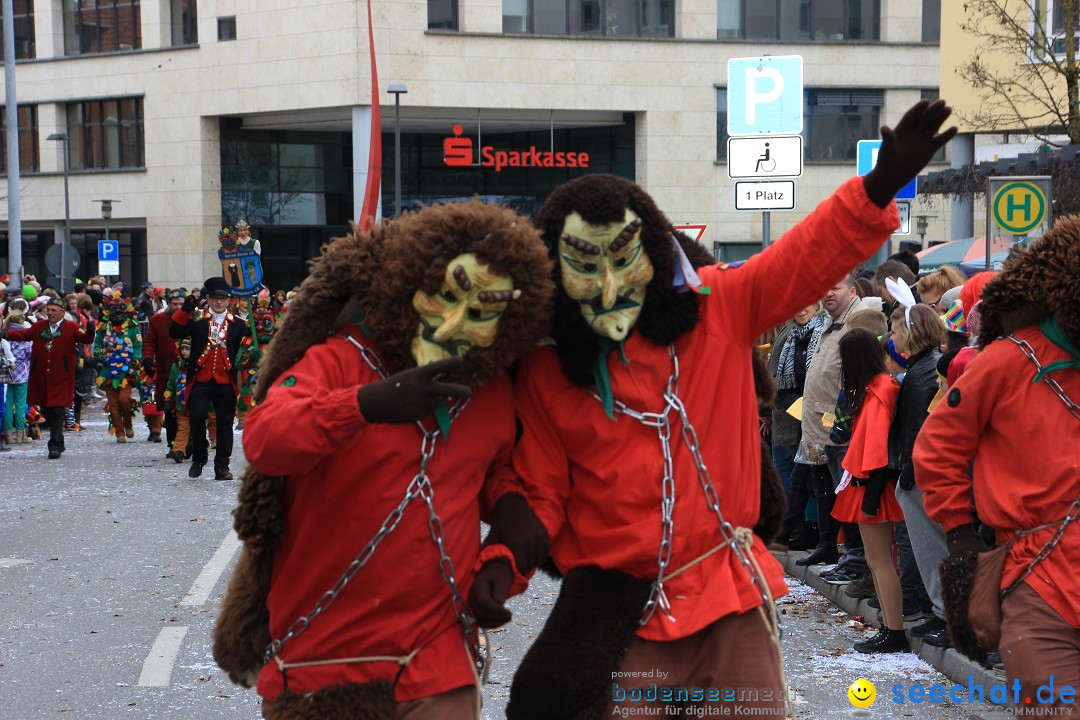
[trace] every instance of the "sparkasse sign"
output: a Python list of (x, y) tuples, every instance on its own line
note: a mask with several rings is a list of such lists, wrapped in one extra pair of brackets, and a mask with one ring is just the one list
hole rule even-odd
[[(538, 150), (536, 146), (531, 146), (526, 150), (501, 150), (486, 146), (481, 149), (479, 166), (494, 168), (496, 172), (500, 172), (505, 168), (589, 168), (589, 154), (585, 152), (555, 152)], [(459, 123), (453, 126), (454, 137), (444, 138), (444, 163), (448, 166), (456, 167), (471, 166), (475, 164), (472, 138), (461, 137), (463, 130)]]

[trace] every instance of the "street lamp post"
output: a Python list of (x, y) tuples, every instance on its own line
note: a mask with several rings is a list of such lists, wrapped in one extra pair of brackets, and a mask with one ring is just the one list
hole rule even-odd
[(64, 242), (61, 248), (61, 269), (60, 282), (62, 291), (67, 292), (65, 280), (66, 276), (66, 246), (70, 245), (71, 240), (69, 198), (69, 158), (68, 147), (69, 137), (67, 133), (51, 133), (46, 139), (52, 141), (63, 141), (63, 167), (65, 211), (65, 235)]
[(408, 92), (406, 86), (400, 83), (393, 83), (388, 86), (387, 91), (395, 96), (395, 123), (394, 127), (395, 135), (395, 203), (394, 218), (399, 218), (401, 214), (401, 157), (400, 134), (400, 96)]
[(925, 249), (925, 237), (928, 227), (928, 217), (924, 215), (918, 215), (916, 218), (916, 230), (920, 237), (920, 249)]
[[(109, 241), (109, 221), (112, 216), (112, 203), (119, 203), (122, 201), (105, 198), (107, 199), (94, 199), (93, 202), (101, 202), (101, 213), (104, 220), (105, 228), (105, 241)], [(106, 274), (106, 281), (108, 276)]]

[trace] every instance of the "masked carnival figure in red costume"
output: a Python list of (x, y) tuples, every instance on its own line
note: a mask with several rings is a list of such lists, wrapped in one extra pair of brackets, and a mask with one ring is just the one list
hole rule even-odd
[[(899, 225), (893, 197), (956, 131), (937, 134), (949, 111), (943, 102), (914, 106), (893, 130), (886, 128), (879, 163), (869, 175), (849, 181), (774, 245), (739, 267), (701, 266), (700, 250), (676, 233), (650, 196), (632, 182), (609, 175), (587, 176), (567, 183), (550, 194), (537, 220), (558, 271), (552, 347), (541, 348), (523, 362), (515, 382), (515, 406), (524, 429), (513, 462), (538, 515), (550, 533), (552, 558), (565, 579), (552, 615), (515, 675), (507, 715), (513, 719), (605, 718), (622, 709), (732, 705), (722, 688), (754, 689), (734, 702), (750, 713), (783, 713), (786, 697), (772, 597), (785, 592), (782, 569), (753, 531), (761, 513), (760, 454), (752, 350), (759, 335), (822, 297), (838, 278), (874, 253)], [(703, 689), (686, 699), (679, 689)]]
[[(250, 465), (243, 478), (235, 524), (244, 547), (214, 634), (215, 658), (237, 683), (257, 685), (265, 717), (276, 720), (338, 718), (479, 718), (478, 678), (484, 669), (475, 626), (493, 627), (510, 619), (503, 601), (525, 588), (524, 576), (547, 555), (548, 535), (528, 504), (509, 462), (515, 434), (511, 384), (504, 370), (547, 334), (553, 288), (551, 265), (538, 233), (525, 219), (508, 210), (476, 201), (431, 207), (332, 242), (314, 264), (264, 358), (242, 441)], [(481, 546), (480, 519), (489, 520), (500, 541)]]

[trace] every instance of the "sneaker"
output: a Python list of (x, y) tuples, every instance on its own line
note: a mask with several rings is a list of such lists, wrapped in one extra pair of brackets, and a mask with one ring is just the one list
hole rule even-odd
[(950, 637), (946, 628), (936, 631), (927, 633), (922, 636), (922, 642), (935, 647), (947, 649), (953, 647)]
[(857, 599), (863, 599), (876, 598), (876, 592), (874, 586), (872, 573), (867, 572), (858, 580), (849, 584), (844, 591), (844, 595)]
[(946, 623), (935, 616), (932, 616), (910, 630), (912, 638), (922, 637), (929, 633), (938, 631), (946, 628)]
[(188, 477), (192, 478), (198, 478), (201, 476), (204, 465), (204, 463), (194, 461), (189, 469)]
[(215, 480), (222, 481), (232, 480), (233, 476), (227, 467), (223, 468), (219, 468), (215, 469)]
[(59, 459), (61, 456), (61, 452), (55, 449), (51, 449), (48, 453), (48, 459)]
[[(930, 618), (934, 617), (932, 610), (925, 610), (917, 600), (904, 598), (902, 608), (904, 620), (910, 622), (926, 618)], [(873, 597), (867, 601), (870, 607), (880, 610), (880, 603), (877, 597)]]
[(857, 652), (866, 654), (881, 653), (910, 652), (910, 646), (903, 631), (891, 630), (883, 627), (870, 639), (857, 643), (852, 647)]
[(841, 585), (853, 582), (862, 579), (862, 574), (852, 570), (838, 569), (828, 572), (824, 572), (819, 576), (826, 582), (833, 585)]

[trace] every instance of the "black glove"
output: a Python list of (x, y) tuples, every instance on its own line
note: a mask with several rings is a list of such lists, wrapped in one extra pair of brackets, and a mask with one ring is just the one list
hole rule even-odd
[(88, 319), (86, 323), (86, 332), (90, 334), (94, 334), (96, 329), (96, 322), (92, 319)]
[(155, 358), (151, 357), (142, 359), (142, 365), (147, 374), (151, 375), (155, 374), (156, 367)]
[(512, 552), (519, 572), (525, 574), (537, 567), (546, 559), (549, 553), (550, 538), (545, 527), (524, 497), (517, 493), (507, 493), (498, 500), (492, 512), (492, 528), (485, 542), (486, 545), (498, 543), (506, 545)]
[(421, 420), (429, 415), (436, 407), (442, 397), (469, 397), (472, 393), (468, 386), (439, 381), (438, 377), (444, 373), (461, 370), (463, 363), (463, 358), (448, 358), (430, 364), (396, 373), (384, 380), (361, 387), (357, 394), (358, 403), (362, 414), (368, 422), (405, 423)]
[(184, 301), (181, 307), (182, 311), (188, 314), (192, 313), (196, 307), (197, 303), (197, 300), (194, 295), (189, 294), (189, 295), (185, 297)]
[(484, 628), (493, 628), (506, 624), (513, 615), (504, 605), (513, 582), (513, 572), (508, 562), (504, 559), (494, 559), (484, 564), (476, 576), (469, 593), (469, 604), (477, 624)]
[(963, 555), (969, 552), (984, 552), (987, 548), (981, 537), (975, 529), (973, 524), (965, 524), (957, 527), (947, 532), (946, 537), (949, 556), (954, 557)]
[(886, 126), (881, 127), (882, 142), (876, 166), (864, 178), (864, 185), (870, 200), (880, 207), (887, 207), (898, 191), (902, 188), (923, 169), (937, 151), (957, 133), (957, 128), (953, 127), (941, 133), (937, 132), (953, 110), (942, 100), (932, 102), (921, 100), (909, 109), (894, 129)]
[(262, 357), (264, 353), (259, 349), (253, 348), (248, 352), (248, 357), (253, 366), (254, 365), (258, 364)]

